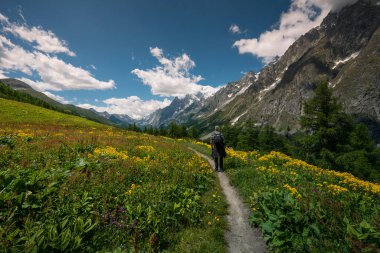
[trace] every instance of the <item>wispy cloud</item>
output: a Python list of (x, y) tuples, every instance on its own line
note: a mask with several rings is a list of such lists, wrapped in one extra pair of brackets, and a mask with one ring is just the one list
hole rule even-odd
[(276, 56), (281, 56), (289, 47), (294, 41), (311, 29), (319, 25), (330, 11), (337, 11), (346, 6), (354, 3), (358, 0), (292, 0), (289, 10), (282, 14), (277, 28), (264, 32), (258, 38), (244, 39), (240, 39), (232, 45), (238, 49), (240, 54), (249, 53), (262, 59), (264, 63), (268, 63), (273, 60)]
[(135, 74), (145, 84), (151, 87), (151, 94), (163, 96), (175, 96), (182, 97), (188, 94), (194, 94), (201, 92), (207, 95), (215, 93), (218, 89), (210, 86), (205, 86), (198, 83), (204, 79), (199, 75), (192, 75), (189, 71), (195, 67), (195, 62), (185, 53), (180, 56), (170, 59), (164, 56), (163, 50), (157, 47), (150, 48), (151, 55), (159, 61), (160, 65), (148, 70), (134, 69), (131, 73)]
[(126, 114), (135, 119), (140, 119), (152, 113), (158, 109), (163, 108), (169, 105), (171, 101), (165, 98), (163, 101), (155, 100), (147, 100), (145, 101), (136, 96), (132, 96), (125, 98), (111, 98), (101, 101), (106, 105), (102, 106), (98, 106), (89, 104), (80, 104), (76, 106), (88, 109), (92, 108), (100, 112), (106, 111), (112, 114)]
[[(66, 62), (59, 58), (56, 54), (61, 53), (65, 53), (69, 55), (75, 55), (67, 46), (65, 42), (59, 39), (55, 34), (50, 31), (46, 31), (39, 27), (34, 27), (30, 28), (25, 25), (18, 25), (9, 21), (7, 17), (0, 13), (0, 23), (2, 28), (0, 35), (0, 71), (5, 75), (9, 72), (20, 72), (28, 76), (21, 79), (30, 85), (35, 89), (40, 91), (53, 90), (72, 90), (85, 89), (89, 90), (102, 89), (110, 89), (115, 87), (115, 83), (113, 80), (105, 81), (101, 81), (97, 79), (88, 71)], [(30, 44), (35, 49), (29, 50), (21, 44), (14, 44), (6, 35), (12, 34)], [(39, 81), (32, 77), (34, 73), (39, 76)]]
[[(42, 52), (55, 54), (60, 53), (64, 53), (70, 56), (75, 56), (75, 53), (71, 51), (68, 47), (67, 42), (58, 38), (53, 32), (49, 30), (45, 30), (41, 27), (30, 27), (25, 24), (20, 25), (16, 23), (9, 22), (8, 18), (1, 14), (0, 19), (2, 23), (4, 32), (10, 33), (17, 37), (30, 43), (31, 43), (34, 48)], [(19, 10), (19, 14), (25, 22), (25, 18)]]
[(230, 32), (234, 34), (241, 34), (242, 32), (240, 28), (236, 24), (232, 24), (229, 29)]

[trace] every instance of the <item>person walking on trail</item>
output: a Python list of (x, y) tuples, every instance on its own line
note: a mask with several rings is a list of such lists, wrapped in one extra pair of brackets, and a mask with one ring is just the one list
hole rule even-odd
[(225, 142), (224, 137), (220, 130), (219, 126), (215, 126), (215, 131), (213, 132), (210, 140), (211, 144), (212, 152), (212, 157), (214, 158), (215, 164), (215, 171), (218, 171), (223, 172), (223, 159), (226, 155), (225, 146)]

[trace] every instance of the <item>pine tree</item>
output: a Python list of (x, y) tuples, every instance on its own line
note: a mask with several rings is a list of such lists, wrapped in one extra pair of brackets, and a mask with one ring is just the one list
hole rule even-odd
[(306, 141), (308, 149), (313, 152), (320, 152), (323, 150), (334, 152), (347, 142), (348, 138), (354, 127), (354, 124), (352, 118), (343, 112), (342, 107), (337, 98), (332, 95), (332, 91), (328, 86), (328, 82), (323, 82), (315, 89), (315, 96), (304, 103), (304, 114), (301, 118), (301, 124), (302, 128), (307, 130), (309, 137)]

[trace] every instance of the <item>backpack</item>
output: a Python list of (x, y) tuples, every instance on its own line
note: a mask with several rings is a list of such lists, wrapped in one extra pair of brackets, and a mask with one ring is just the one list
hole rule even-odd
[(213, 145), (214, 143), (215, 147), (220, 148), (224, 147), (224, 141), (222, 135), (220, 133), (216, 133), (213, 137)]

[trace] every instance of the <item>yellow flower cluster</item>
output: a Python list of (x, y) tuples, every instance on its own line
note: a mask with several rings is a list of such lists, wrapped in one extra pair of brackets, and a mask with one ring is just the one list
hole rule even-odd
[(130, 160), (136, 163), (144, 163), (148, 161), (149, 161), (150, 158), (149, 157), (145, 157), (141, 158), (136, 156), (133, 156), (129, 157)]
[(301, 198), (301, 196), (297, 190), (296, 188), (289, 186), (291, 185), (286, 184), (284, 185), (283, 186), (283, 187), (290, 191), (293, 196), (297, 198)]
[(327, 189), (332, 193), (334, 194), (332, 195), (337, 195), (343, 192), (347, 192), (348, 190), (348, 189), (337, 185), (331, 184), (327, 186)]
[(269, 154), (262, 156), (257, 160), (264, 162), (265, 161), (276, 161), (283, 162), (290, 161), (293, 159), (288, 156), (280, 152), (275, 151), (271, 151)]
[(114, 147), (110, 146), (106, 146), (105, 148), (96, 148), (94, 151), (94, 155), (99, 156), (103, 156), (111, 158), (116, 158), (127, 159), (128, 157), (127, 152), (125, 151), (120, 151), (122, 152), (117, 151)]
[(236, 151), (231, 148), (227, 148), (226, 150), (227, 156), (233, 157), (239, 159), (243, 161), (247, 160), (248, 156), (248, 152), (240, 151)]
[(380, 195), (380, 184), (373, 183), (359, 179), (348, 173), (345, 174), (348, 174), (343, 176), (344, 179), (340, 182), (354, 189), (359, 188), (361, 188), (368, 192), (372, 192), (372, 193)]
[(195, 144), (206, 147), (206, 148), (211, 149), (211, 145), (203, 142), (197, 141), (193, 143), (195, 143)]
[(296, 167), (314, 172), (317, 177), (327, 176), (333, 179), (335, 178), (341, 181), (340, 183), (351, 188), (355, 190), (357, 189), (361, 189), (367, 192), (380, 195), (380, 185), (378, 184), (362, 180), (357, 178), (351, 174), (346, 172), (340, 172), (331, 170), (327, 170), (316, 167), (318, 166), (311, 165), (303, 161), (294, 159), (285, 164), (285, 167)]
[(186, 165), (186, 169), (187, 168), (193, 173), (200, 173), (204, 175), (213, 173), (213, 170), (207, 161), (206, 161), (202, 158), (196, 154), (193, 154), (190, 160), (189, 158), (188, 161)]
[(33, 135), (30, 133), (25, 132), (22, 130), (18, 130), (17, 132), (17, 136), (23, 138), (33, 138)]
[(277, 174), (282, 172), (281, 171), (277, 169), (272, 166), (267, 167), (263, 166), (261, 166), (257, 168), (257, 170), (262, 171), (269, 172), (273, 174)]
[(147, 153), (155, 151), (154, 147), (152, 146), (144, 146), (140, 145), (142, 146), (136, 146), (136, 149), (140, 150), (144, 152), (149, 152)]
[(109, 128), (105, 131), (104, 130), (104, 134), (106, 134), (108, 136), (115, 136), (113, 137), (117, 136), (120, 136), (120, 134), (119, 134), (115, 131), (113, 130), (115, 129)]
[[(353, 190), (360, 189), (370, 193), (380, 195), (380, 184), (378, 184), (359, 179), (349, 173), (323, 169), (313, 165), (311, 165), (302, 160), (294, 159), (284, 154), (277, 152), (272, 151), (270, 154), (263, 156), (258, 159), (259, 161), (263, 161), (286, 162), (283, 166), (287, 169), (294, 169), (304, 171), (309, 171), (313, 173), (315, 180), (323, 180), (323, 181), (327, 178), (333, 182), (337, 181), (344, 186), (353, 189)], [(293, 176), (295, 172), (290, 172)]]

